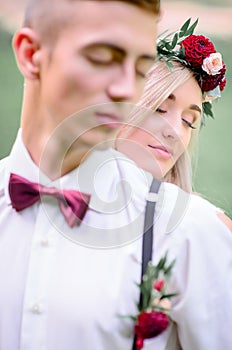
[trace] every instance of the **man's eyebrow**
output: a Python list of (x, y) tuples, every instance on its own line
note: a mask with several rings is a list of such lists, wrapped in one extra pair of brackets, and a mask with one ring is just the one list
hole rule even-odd
[(144, 60), (151, 61), (151, 63), (155, 63), (156, 57), (156, 55), (149, 55), (145, 54), (147, 55), (143, 55), (139, 57), (140, 60)]
[(126, 53), (126, 51), (118, 46), (111, 43), (105, 42), (97, 42), (95, 43), (89, 43), (91, 44), (87, 45), (87, 49), (103, 48), (110, 49), (117, 52), (122, 54), (122, 55)]
[[(100, 48), (104, 48), (109, 49), (113, 51), (122, 56), (126, 56), (126, 50), (114, 44), (107, 42), (99, 42), (95, 43), (89, 44), (88, 49)], [(148, 60), (154, 62), (155, 62), (156, 56), (155, 54), (153, 55), (144, 54), (139, 57), (139, 59), (143, 59)]]

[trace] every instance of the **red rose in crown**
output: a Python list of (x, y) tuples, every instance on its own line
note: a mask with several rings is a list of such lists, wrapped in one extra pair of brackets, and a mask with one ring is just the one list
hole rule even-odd
[(215, 47), (214, 46), (212, 42), (207, 38), (202, 35), (191, 35), (187, 37), (180, 43), (181, 48), (184, 47), (185, 51), (185, 57), (186, 61), (190, 63), (192, 67), (196, 67), (203, 64), (203, 60), (208, 57), (211, 53), (216, 53)]

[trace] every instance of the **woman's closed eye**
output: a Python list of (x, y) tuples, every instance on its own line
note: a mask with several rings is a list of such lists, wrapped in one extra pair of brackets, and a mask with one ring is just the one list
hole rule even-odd
[[(196, 127), (192, 125), (194, 124), (187, 119), (183, 118), (182, 118), (181, 119), (186, 125), (192, 129), (196, 129)], [(163, 114), (167, 113), (167, 110), (163, 109), (159, 107), (156, 109), (157, 114), (158, 113)]]
[(184, 118), (182, 118), (182, 121), (189, 127), (193, 129), (196, 129), (196, 127), (194, 127), (192, 123), (186, 119)]
[(157, 108), (156, 111), (157, 112), (163, 114), (167, 112), (167, 111), (161, 108)]

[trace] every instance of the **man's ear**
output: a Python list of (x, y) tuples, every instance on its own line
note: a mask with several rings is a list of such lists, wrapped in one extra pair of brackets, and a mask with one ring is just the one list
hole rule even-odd
[(39, 78), (41, 53), (40, 48), (40, 42), (38, 37), (32, 29), (28, 28), (21, 28), (15, 35), (13, 41), (13, 46), (18, 66), (25, 78), (32, 80)]

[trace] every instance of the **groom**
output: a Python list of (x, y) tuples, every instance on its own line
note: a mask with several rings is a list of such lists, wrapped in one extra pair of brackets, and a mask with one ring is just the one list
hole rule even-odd
[[(160, 7), (159, 0), (116, 1), (90, 0), (29, 0), (26, 7), (23, 27), (15, 35), (14, 48), (18, 66), (25, 78), (25, 86), (21, 118), (21, 127), (9, 157), (1, 161), (0, 181), (0, 277), (3, 283), (0, 289), (0, 348), (9, 350), (66, 349), (115, 349), (131, 347), (132, 340), (121, 333), (116, 300), (122, 293), (125, 265), (130, 255), (127, 243), (142, 235), (145, 198), (139, 198), (138, 207), (133, 208), (130, 196), (131, 190), (121, 177), (119, 166), (121, 161), (127, 173), (136, 178), (133, 186), (141, 187), (140, 193), (147, 193), (149, 182), (135, 166), (112, 150), (106, 151), (120, 126), (125, 122), (130, 109), (138, 100), (144, 88), (146, 73), (153, 63), (156, 55), (155, 41)], [(135, 265), (135, 273), (140, 277), (140, 266)], [(139, 221), (134, 234), (135, 221)], [(141, 177), (143, 185), (139, 185)]]

